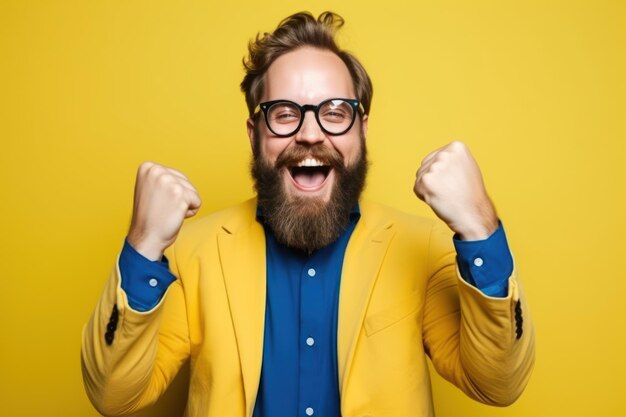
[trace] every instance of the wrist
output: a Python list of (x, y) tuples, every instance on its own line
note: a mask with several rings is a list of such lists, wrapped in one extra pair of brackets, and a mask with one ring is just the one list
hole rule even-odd
[(473, 241), (484, 240), (493, 234), (497, 228), (475, 228), (477, 229), (470, 230), (463, 232), (457, 232), (459, 240), (466, 241)]
[(127, 237), (128, 243), (140, 254), (146, 258), (152, 261), (158, 261), (162, 259), (164, 253), (165, 247), (161, 243), (150, 238), (142, 236), (136, 232), (130, 231)]
[(496, 231), (499, 225), (499, 220), (494, 205), (486, 194), (484, 198), (475, 207), (473, 213), (466, 213), (467, 217), (463, 223), (459, 223), (459, 228), (454, 230), (461, 240), (465, 240), (469, 241), (476, 240), (482, 240), (486, 239)]
[(482, 240), (486, 239), (496, 231), (499, 225), (499, 221), (493, 205), (489, 202), (489, 204), (483, 204), (478, 211), (478, 212), (473, 215), (468, 216), (464, 222), (458, 224), (458, 228), (454, 230), (461, 240), (471, 241), (478, 240)]
[(491, 236), (497, 229), (499, 225), (499, 220), (495, 216), (489, 219), (478, 222), (468, 223), (467, 226), (454, 230), (458, 236), (459, 240), (468, 241), (484, 240)]

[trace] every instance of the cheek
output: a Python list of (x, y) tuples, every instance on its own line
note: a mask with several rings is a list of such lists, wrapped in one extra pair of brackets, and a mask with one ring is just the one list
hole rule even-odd
[(352, 138), (343, 138), (349, 140), (335, 141), (333, 144), (335, 148), (343, 157), (347, 166), (353, 165), (358, 159), (361, 153), (361, 145), (360, 140), (357, 136)]
[(289, 144), (289, 141), (282, 139), (271, 139), (263, 138), (261, 142), (262, 155), (270, 162), (273, 164), (279, 156)]

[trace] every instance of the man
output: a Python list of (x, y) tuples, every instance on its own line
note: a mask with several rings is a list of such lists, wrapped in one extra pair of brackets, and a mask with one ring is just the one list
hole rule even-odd
[(85, 384), (89, 397), (101, 413), (119, 416), (155, 402), (187, 358), (191, 361), (187, 416), (433, 416), (429, 377), (425, 356), (429, 356), (438, 372), (476, 400), (491, 404), (508, 405), (520, 395), (528, 380), (534, 359), (533, 332), (527, 317), (503, 231), (483, 184), (479, 168), (465, 145), (456, 141), (428, 155), (418, 170), (414, 190), (455, 233), (456, 258), (450, 233), (434, 222), (410, 216), (360, 199), (367, 167), (365, 142), (372, 91), (370, 79), (358, 60), (335, 45), (333, 32), (344, 23), (339, 16), (324, 12), (317, 20), (305, 12), (286, 18), (275, 31), (251, 42), (243, 86), (250, 115), (247, 124), (253, 155), (252, 171), (258, 198), (182, 226), (183, 220), (196, 214), (202, 201), (191, 183), (181, 172), (152, 163), (143, 163), (137, 175), (133, 219), (122, 253), (83, 336), (82, 357)]

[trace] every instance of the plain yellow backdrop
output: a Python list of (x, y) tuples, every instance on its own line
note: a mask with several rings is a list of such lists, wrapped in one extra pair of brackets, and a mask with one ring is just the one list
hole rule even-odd
[[(431, 211), (412, 194), (414, 174), (426, 153), (454, 139), (465, 140), (479, 162), (490, 194), (505, 225), (537, 328), (537, 360), (533, 377), (521, 400), (507, 409), (490, 408), (473, 402), (440, 378), (433, 378), (438, 416), (626, 416), (626, 320), (624, 259), (626, 151), (626, 7), (623, 1), (337, 1), (14, 1), (2, 0), (0, 7), (0, 205), (1, 213), (0, 416), (96, 416), (83, 391), (79, 361), (80, 335), (122, 243), (130, 219), (135, 169), (144, 160), (158, 161), (187, 173), (204, 199), (203, 215), (253, 195), (248, 169), (250, 153), (245, 130), (246, 107), (238, 88), (247, 41), (259, 31), (270, 31), (288, 14), (305, 9), (317, 14), (330, 8), (347, 18), (339, 42), (360, 57), (373, 78), (375, 90), (368, 142), (372, 166), (365, 195), (406, 211), (432, 217)], [(140, 412), (140, 416), (178, 416), (185, 386), (180, 379), (156, 410)]]

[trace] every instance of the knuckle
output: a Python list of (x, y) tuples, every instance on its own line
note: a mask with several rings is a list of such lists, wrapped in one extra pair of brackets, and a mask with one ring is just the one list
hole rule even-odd
[(467, 147), (464, 142), (458, 140), (454, 140), (451, 144), (450, 149), (457, 152), (464, 152), (467, 148)]
[(422, 185), (424, 189), (430, 189), (431, 186), (434, 180), (434, 176), (432, 172), (426, 172), (421, 178), (421, 185)]
[(140, 174), (142, 175), (149, 171), (155, 164), (154, 162), (150, 161), (145, 161), (141, 163), (138, 168), (138, 174)]
[(448, 151), (443, 151), (439, 153), (438, 156), (433, 164), (441, 164), (441, 162), (445, 162), (449, 160), (451, 156), (450, 152)]
[(431, 175), (433, 174), (431, 173), (441, 170), (444, 165), (445, 161), (441, 159), (437, 159), (432, 163), (428, 172), (424, 174), (425, 176), (430, 174)]
[(157, 164), (152, 165), (148, 170), (145, 175), (154, 183), (158, 186), (162, 186), (168, 184), (170, 181), (170, 179), (166, 169), (162, 166)]
[(180, 199), (184, 194), (184, 187), (177, 183), (171, 184), (170, 191), (170, 192), (172, 196), (176, 199)]
[(152, 171), (153, 178), (155, 179), (156, 184), (160, 186), (165, 187), (169, 186), (174, 183), (174, 179), (171, 174), (170, 174), (165, 170), (161, 168), (162, 169), (156, 169), (156, 166)]

